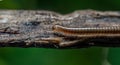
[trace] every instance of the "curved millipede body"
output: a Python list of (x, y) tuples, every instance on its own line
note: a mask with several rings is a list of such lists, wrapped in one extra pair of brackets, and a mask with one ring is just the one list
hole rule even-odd
[(97, 37), (105, 36), (109, 36), (113, 37), (116, 36), (120, 36), (120, 26), (116, 26), (104, 27), (97, 27), (83, 28), (72, 28), (64, 27), (59, 25), (55, 25), (54, 27), (53, 25), (53, 30), (55, 33), (59, 33), (63, 35), (70, 36), (84, 37), (95, 37), (99, 36)]

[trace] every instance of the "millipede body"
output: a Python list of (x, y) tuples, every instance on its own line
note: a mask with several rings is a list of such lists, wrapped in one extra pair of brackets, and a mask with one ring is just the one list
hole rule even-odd
[(72, 28), (64, 27), (59, 25), (55, 25), (53, 28), (53, 30), (57, 33), (64, 34), (62, 35), (72, 36), (85, 37), (95, 37), (93, 36), (97, 37), (98, 36), (99, 37), (106, 36), (110, 37), (109, 36), (115, 37), (113, 36), (120, 36), (120, 26), (116, 26), (106, 27), (95, 27), (81, 28)]

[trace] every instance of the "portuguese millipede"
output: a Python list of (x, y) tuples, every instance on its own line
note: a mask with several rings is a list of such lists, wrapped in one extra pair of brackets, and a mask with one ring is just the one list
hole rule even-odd
[(104, 36), (111, 37), (120, 37), (120, 26), (116, 26), (104, 27), (96, 27), (82, 28), (72, 28), (64, 27), (59, 25), (55, 25), (54, 27), (53, 25), (53, 30), (54, 32), (59, 34), (59, 33), (63, 35), (70, 36), (84, 37), (100, 37)]

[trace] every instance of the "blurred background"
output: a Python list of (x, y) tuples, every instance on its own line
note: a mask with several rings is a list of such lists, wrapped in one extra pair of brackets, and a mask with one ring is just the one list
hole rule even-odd
[[(95, 47), (90, 47), (92, 48), (73, 49), (64, 49), (60, 50), (58, 49), (54, 49), (36, 48), (26, 48), (28, 49), (20, 48), (0, 48), (0, 65), (120, 65), (120, 48), (113, 48)], [(64, 14), (70, 13), (76, 10), (91, 9), (104, 11), (109, 10), (116, 11), (120, 11), (120, 0), (0, 0), (0, 9), (12, 9), (25, 10), (23, 9), (30, 10), (47, 10), (54, 11), (59, 13)]]

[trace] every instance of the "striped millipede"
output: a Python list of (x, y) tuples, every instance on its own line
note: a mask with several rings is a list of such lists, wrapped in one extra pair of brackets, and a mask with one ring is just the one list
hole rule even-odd
[(96, 27), (82, 28), (71, 28), (65, 27), (58, 25), (54, 25), (53, 27), (53, 31), (58, 34), (61, 34), (66, 36), (70, 36), (83, 37), (120, 37), (120, 26), (116, 26), (104, 27)]

